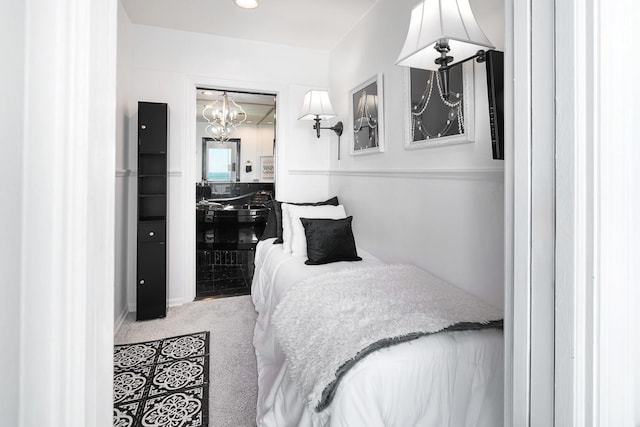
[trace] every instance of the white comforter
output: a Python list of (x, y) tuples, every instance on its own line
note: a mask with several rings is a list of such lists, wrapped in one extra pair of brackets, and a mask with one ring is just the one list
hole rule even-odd
[[(306, 405), (306, 400), (290, 377), (282, 350), (274, 335), (271, 317), (277, 305), (288, 288), (309, 277), (354, 266), (354, 263), (343, 262), (317, 266), (306, 266), (303, 258), (282, 254), (281, 245), (273, 245), (271, 239), (257, 245), (255, 261), (256, 268), (252, 288), (252, 298), (258, 314), (254, 337), (258, 368), (258, 386), (257, 425), (261, 427), (315, 426), (394, 426), (403, 427), (416, 426), (453, 427), (464, 426), (493, 427), (502, 425), (503, 344), (501, 331), (493, 330), (450, 332), (432, 335), (380, 350), (368, 356), (351, 369), (344, 377), (330, 406), (318, 414)], [(379, 265), (383, 263), (359, 249), (359, 254), (365, 260), (356, 263), (359, 267)]]

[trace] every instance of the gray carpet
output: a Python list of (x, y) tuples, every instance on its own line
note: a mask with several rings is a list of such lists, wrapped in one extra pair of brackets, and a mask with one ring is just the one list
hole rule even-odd
[(257, 391), (257, 375), (255, 355), (252, 340), (256, 315), (250, 296), (240, 296), (193, 302), (176, 307), (169, 308), (166, 318), (147, 321), (135, 322), (135, 314), (130, 314), (123, 323), (115, 337), (115, 344), (124, 344), (154, 340), (167, 337), (203, 331), (210, 331), (210, 352), (209, 427), (246, 427), (255, 426)]

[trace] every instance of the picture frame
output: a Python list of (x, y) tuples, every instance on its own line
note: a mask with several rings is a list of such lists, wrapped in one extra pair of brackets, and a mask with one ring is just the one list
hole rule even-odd
[(383, 73), (379, 73), (352, 89), (349, 93), (349, 105), (350, 119), (349, 123), (352, 137), (350, 155), (358, 155), (384, 152), (384, 107), (383, 84)]
[(474, 67), (473, 60), (451, 68), (449, 78), (450, 93), (457, 95), (452, 99), (445, 99), (441, 96), (442, 86), (439, 81), (438, 71), (422, 70), (407, 67), (405, 71), (405, 86), (404, 107), (405, 129), (405, 150), (439, 147), (448, 145), (474, 142), (475, 109), (474, 98)]
[(274, 181), (275, 174), (275, 170), (274, 157), (273, 155), (269, 156), (260, 156), (260, 181)]

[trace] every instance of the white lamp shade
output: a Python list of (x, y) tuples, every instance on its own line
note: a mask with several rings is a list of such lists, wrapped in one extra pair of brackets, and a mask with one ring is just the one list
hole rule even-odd
[(305, 96), (302, 109), (298, 120), (311, 120), (319, 116), (320, 119), (328, 119), (336, 116), (330, 102), (328, 93), (327, 91), (311, 90), (305, 94)]
[(474, 17), (468, 0), (424, 0), (412, 10), (410, 23), (406, 39), (403, 47), (396, 63), (398, 65), (431, 70), (437, 70), (440, 66), (435, 63), (435, 59), (440, 58), (440, 54), (435, 48), (436, 43), (442, 40), (447, 40), (450, 48), (449, 56), (453, 57), (455, 62), (471, 57), (480, 49), (493, 49), (494, 47), (479, 26)]

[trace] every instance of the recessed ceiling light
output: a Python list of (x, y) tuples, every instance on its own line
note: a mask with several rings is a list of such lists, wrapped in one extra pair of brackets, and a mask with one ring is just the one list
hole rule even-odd
[(235, 0), (235, 4), (241, 8), (250, 9), (256, 8), (258, 5), (258, 1), (256, 0)]

